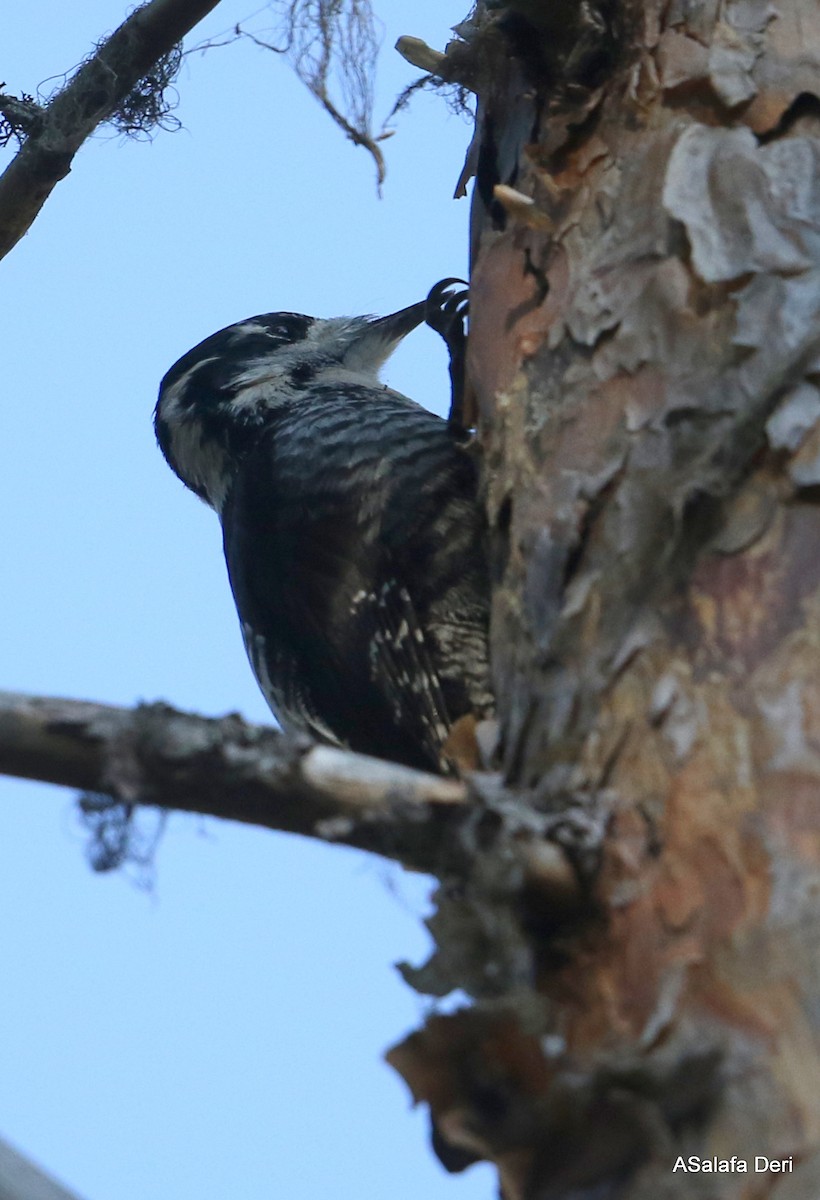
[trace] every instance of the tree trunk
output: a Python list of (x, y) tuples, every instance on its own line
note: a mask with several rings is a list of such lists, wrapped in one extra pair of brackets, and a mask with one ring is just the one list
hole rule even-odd
[[(434, 929), (440, 949), (433, 963), (410, 978), (431, 992), (462, 986), (477, 998), (472, 1008), (436, 1018), (390, 1053), (417, 1098), (431, 1105), (437, 1149), (452, 1170), (480, 1156), (497, 1162), (506, 1198), (690, 1196), (816, 1198), (820, 1191), (820, 394), (820, 10), (815, 0), (531, 0), (498, 7), (480, 4), (439, 71), (478, 93), (469, 364), (484, 452), (496, 582), (493, 637), (506, 795), (486, 793), (474, 830), (474, 872), (457, 890), (444, 885)], [(521, 896), (511, 847), (537, 829), (563, 841), (581, 873), (587, 901), (560, 904), (530, 882)]]

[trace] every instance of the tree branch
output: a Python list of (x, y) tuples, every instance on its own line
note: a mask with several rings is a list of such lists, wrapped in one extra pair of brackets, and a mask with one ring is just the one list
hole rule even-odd
[(503, 822), (521, 872), (521, 881), (541, 895), (573, 905), (579, 898), (578, 875), (562, 845), (547, 836), (548, 819), (530, 820), (497, 786), (497, 776), (476, 776), (470, 781), (444, 778), (396, 764), (286, 735), (270, 727), (248, 724), (237, 713), (214, 719), (183, 712), (163, 703), (143, 704), (131, 709), (78, 700), (34, 696), (0, 691), (0, 774), (45, 782), (111, 797), (116, 803), (185, 811), (248, 823), (366, 850), (439, 877), (462, 869), (475, 832), (466, 829), (493, 809), (496, 825)]
[(370, 850), (418, 869), (433, 871), (440, 865), (445, 828), (467, 799), (466, 784), (349, 752), (287, 736), (271, 728), (249, 724), (235, 713), (216, 720), (182, 712), (160, 702), (129, 709), (75, 700), (47, 698), (0, 692), (0, 773), (109, 795), (120, 802), (177, 809), (245, 822)]
[(171, 51), (186, 33), (215, 8), (219, 0), (152, 0), (132, 13), (79, 70), (42, 112), (42, 122), (35, 134), (28, 138), (0, 178), (0, 258), (4, 257), (30, 227), (56, 184), (69, 173), (74, 155), (93, 130), (110, 115), (158, 60)]
[(67, 1190), (4, 1140), (0, 1138), (0, 1200), (80, 1200), (76, 1193)]

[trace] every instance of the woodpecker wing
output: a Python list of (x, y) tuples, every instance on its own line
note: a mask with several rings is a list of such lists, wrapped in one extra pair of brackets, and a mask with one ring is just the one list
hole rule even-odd
[(371, 677), (392, 707), (394, 721), (399, 727), (411, 712), (421, 740), (431, 761), (442, 766), (440, 750), (447, 737), (451, 721), (440, 680), (434, 664), (431, 640), (422, 627), (408, 589), (397, 578), (390, 578), (375, 592), (367, 592), (354, 599), (354, 612), (369, 628)]
[[(455, 529), (475, 506), (473, 468), (448, 433), (446, 423), (387, 388), (350, 386), (315, 390), (309, 410), (281, 410), (242, 465), (222, 514), (226, 559), (248, 651), (259, 685), (282, 724), (355, 749), (430, 769), (440, 769), (440, 747), (452, 720), (470, 708), (461, 684), (450, 680), (446, 694), (437, 665), (441, 652), (431, 627), (435, 606), (459, 585), (448, 577), (447, 522)], [(304, 470), (318, 459), (321, 469)]]

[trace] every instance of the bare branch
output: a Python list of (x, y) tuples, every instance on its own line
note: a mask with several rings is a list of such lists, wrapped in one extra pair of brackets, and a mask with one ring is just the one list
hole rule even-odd
[(399, 38), (395, 45), (395, 49), (408, 63), (429, 74), (436, 75), (441, 71), (446, 61), (446, 55), (432, 48), (421, 39), (407, 34)]
[(33, 96), (23, 93), (20, 97), (0, 93), (0, 146), (5, 147), (14, 137), (21, 146), (26, 138), (37, 132), (42, 122), (43, 110), (34, 100)]
[[(520, 810), (516, 799), (505, 795), (496, 775), (473, 776), (467, 781), (446, 778), (284, 734), (269, 727), (249, 724), (236, 713), (217, 719), (181, 712), (164, 703), (144, 704), (131, 709), (69, 699), (40, 697), (0, 691), (0, 774), (46, 782), (84, 791), (81, 807), (97, 840), (90, 858), (98, 870), (130, 862), (145, 867), (141, 854), (125, 844), (133, 831), (129, 826), (132, 809), (142, 806), (199, 813), (365, 849), (418, 870), (443, 877), (473, 863), (475, 827), (490, 811), (520, 869), (520, 882), (549, 900), (572, 905), (579, 901), (578, 876), (560, 838), (550, 839), (550, 818)], [(109, 851), (111, 861), (99, 861)]]
[(182, 37), (217, 5), (218, 0), (152, 0), (138, 9), (107, 39), (42, 111), (36, 131), (30, 135), (0, 178), (0, 257), (4, 256), (28, 230), (56, 184), (69, 173), (75, 152), (100, 123), (107, 120), (162, 57), (171, 54)]
[(159, 702), (130, 709), (68, 699), (45, 698), (0, 692), (0, 773), (108, 795), (127, 805), (147, 805), (212, 815), (363, 848), (420, 869), (433, 870), (438, 864), (445, 824), (467, 798), (466, 784), (349, 752), (289, 737), (271, 728), (249, 724), (235, 713), (217, 720), (181, 712)]

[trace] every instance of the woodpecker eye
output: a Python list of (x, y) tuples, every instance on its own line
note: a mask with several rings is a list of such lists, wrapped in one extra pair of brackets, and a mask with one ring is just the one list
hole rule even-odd
[(291, 340), (283, 335), (276, 336), (273, 332), (260, 332), (245, 333), (237, 340), (234, 352), (237, 356), (241, 356), (242, 361), (247, 361), (264, 358), (277, 350), (283, 341), (287, 342)]
[(316, 368), (313, 363), (303, 362), (296, 365), (290, 372), (290, 378), (293, 383), (303, 385), (311, 381), (316, 376)]
[(295, 343), (304, 339), (314, 319), (301, 314), (280, 313), (261, 318), (259, 322), (260, 329), (264, 330), (268, 339), (273, 338), (290, 343)]

